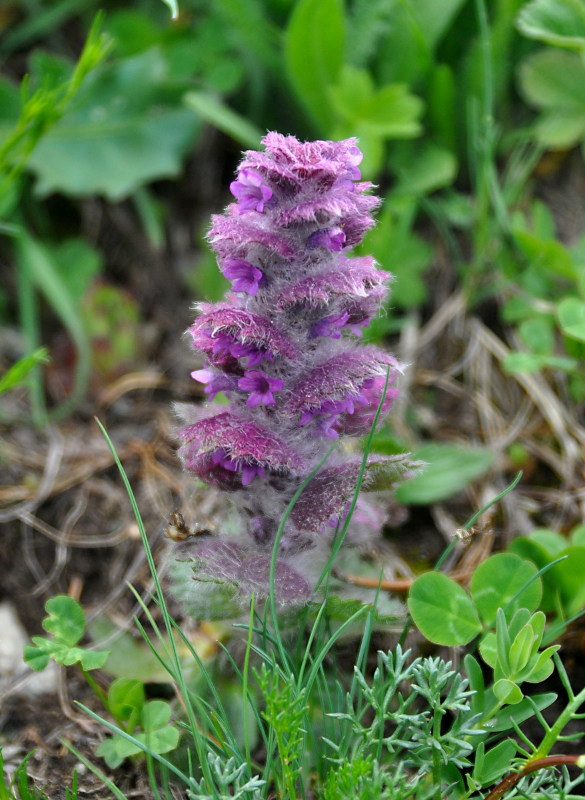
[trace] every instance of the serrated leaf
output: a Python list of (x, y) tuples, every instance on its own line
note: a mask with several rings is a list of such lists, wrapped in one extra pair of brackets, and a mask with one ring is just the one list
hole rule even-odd
[(286, 69), (290, 80), (300, 99), (325, 133), (330, 130), (334, 122), (334, 116), (328, 92), (329, 87), (337, 83), (342, 65), (345, 34), (345, 24), (343, 4), (340, 0), (300, 0), (295, 6), (286, 31), (284, 49)]
[[(475, 605), (483, 621), (488, 625), (494, 622), (498, 608), (505, 609), (506, 619), (510, 620), (518, 608), (524, 607), (532, 611), (537, 608), (542, 595), (542, 583), (539, 577), (522, 591), (522, 587), (535, 576), (538, 571), (535, 565), (511, 553), (501, 553), (492, 556), (477, 567), (471, 580), (470, 589)], [(519, 591), (518, 597), (511, 601)]]
[(172, 92), (167, 84), (167, 66), (159, 50), (153, 49), (96, 71), (88, 76), (65, 114), (40, 141), (30, 157), (28, 165), (37, 175), (36, 191), (43, 196), (58, 191), (74, 196), (101, 194), (117, 202), (150, 181), (179, 173), (182, 159), (191, 145), (200, 126), (196, 117), (186, 109), (180, 107), (180, 95)]
[(573, 47), (579, 49), (585, 48), (585, 3), (581, 0), (532, 0), (521, 9), (517, 19), (518, 28), (526, 36), (560, 47)]
[(563, 333), (568, 336), (579, 341), (585, 342), (585, 302), (579, 299), (570, 297), (563, 300), (559, 305), (557, 309), (557, 313), (560, 327)]
[(494, 689), (494, 693), (500, 702), (510, 704), (515, 704), (520, 703), (523, 698), (523, 694), (520, 688), (513, 681), (506, 678), (503, 678), (495, 682), (493, 689)]
[(44, 606), (49, 615), (42, 621), (43, 629), (53, 634), (55, 641), (71, 646), (75, 645), (82, 638), (85, 628), (85, 615), (79, 603), (67, 595), (58, 595), (49, 599)]
[(427, 504), (444, 500), (462, 490), (491, 466), (495, 455), (487, 450), (466, 448), (454, 445), (430, 443), (416, 448), (412, 457), (427, 463), (424, 470), (418, 475), (397, 488), (396, 495), (399, 502), (407, 504)]
[(481, 625), (472, 601), (464, 589), (451, 579), (439, 572), (430, 572), (418, 577), (414, 582), (409, 592), (408, 607), (415, 623), (423, 635), (431, 641), (440, 644), (453, 646), (466, 644), (481, 632)]

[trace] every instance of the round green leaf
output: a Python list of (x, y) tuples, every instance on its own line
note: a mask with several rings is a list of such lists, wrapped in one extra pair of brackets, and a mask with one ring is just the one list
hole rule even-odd
[(562, 332), (569, 337), (585, 343), (585, 302), (576, 298), (567, 298), (559, 304), (557, 311), (559, 322)]
[(45, 630), (53, 634), (55, 641), (71, 646), (75, 645), (82, 638), (85, 628), (85, 615), (79, 603), (67, 595), (58, 595), (46, 601), (45, 608), (49, 616), (43, 620), (43, 626)]
[[(523, 587), (539, 572), (534, 564), (511, 553), (501, 553), (490, 557), (477, 568), (472, 578), (470, 586), (472, 596), (479, 614), (485, 623), (490, 624), (494, 622), (498, 608), (505, 609), (506, 619), (510, 620), (518, 608), (527, 608), (532, 612), (538, 607), (542, 594), (542, 583), (539, 577), (523, 590)], [(518, 597), (511, 601), (519, 591)]]
[(39, 647), (31, 645), (26, 645), (23, 649), (24, 662), (35, 671), (43, 671), (49, 663), (50, 657), (49, 653), (40, 649)]
[(438, 572), (429, 572), (416, 579), (410, 590), (408, 601), (408, 607), (417, 627), (426, 638), (438, 644), (454, 646), (466, 644), (481, 632), (481, 624), (469, 595), (453, 580)]
[(163, 700), (152, 700), (144, 705), (142, 712), (142, 726), (145, 731), (153, 731), (166, 725), (169, 721), (171, 717), (172, 711), (168, 702)]

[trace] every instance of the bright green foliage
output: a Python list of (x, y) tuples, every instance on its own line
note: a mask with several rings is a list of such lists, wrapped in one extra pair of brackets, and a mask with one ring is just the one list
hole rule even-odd
[(428, 443), (415, 448), (412, 455), (417, 459), (425, 462), (425, 468), (421, 473), (397, 488), (396, 495), (400, 502), (408, 504), (424, 504), (441, 501), (464, 489), (470, 482), (486, 472), (493, 462), (493, 453), (487, 450), (466, 448), (448, 444)]
[(260, 670), (255, 674), (266, 706), (263, 715), (275, 735), (278, 747), (279, 760), (282, 768), (281, 784), (283, 797), (288, 796), (288, 800), (295, 800), (297, 783), (300, 776), (305, 739), (302, 726), (307, 708), (306, 689), (297, 690), (294, 675), (284, 676), (276, 669), (276, 663), (270, 670), (264, 662)]
[[(1, 746), (0, 748), (0, 800), (49, 800), (46, 794), (40, 789), (35, 786), (29, 778), (28, 773), (28, 762), (34, 752), (29, 753), (20, 763), (15, 770), (12, 779), (8, 782), (5, 772), (4, 761)], [(77, 774), (75, 771), (73, 778), (72, 790), (66, 787), (66, 800), (77, 800)]]
[(76, 646), (84, 634), (85, 628), (85, 615), (79, 603), (66, 595), (58, 595), (49, 599), (45, 605), (48, 615), (43, 621), (43, 628), (53, 635), (51, 639), (33, 635), (32, 640), (34, 644), (25, 646), (24, 657), (27, 664), (37, 671), (42, 671), (48, 664), (51, 659), (62, 665), (72, 665), (78, 663), (84, 671), (100, 668), (106, 661), (110, 651), (90, 650)]
[(285, 61), (289, 79), (305, 105), (318, 124), (325, 130), (332, 128), (335, 117), (329, 95), (329, 88), (338, 82), (342, 65), (345, 34), (345, 24), (342, 0), (301, 0), (295, 5), (285, 36)]
[(7, 370), (0, 378), (0, 395), (24, 383), (29, 373), (38, 365), (49, 363), (50, 359), (46, 348), (42, 347), (36, 350), (31, 354), (20, 359)]
[(531, 37), (555, 46), (579, 49), (585, 48), (585, 5), (582, 0), (532, 0), (522, 8), (518, 16), (518, 26), (524, 35)]
[(482, 658), (494, 669), (494, 683), (493, 690), (496, 697), (502, 704), (517, 704), (524, 698), (520, 686), (523, 682), (541, 683), (552, 674), (554, 668), (552, 656), (561, 646), (553, 645), (540, 652), (546, 619), (542, 612), (537, 612), (531, 616), (527, 609), (519, 608), (508, 622), (501, 607), (497, 613), (496, 631), (488, 633), (479, 645)]
[(416, 625), (427, 638), (440, 644), (457, 645), (467, 644), (483, 630), (489, 630), (495, 623), (497, 610), (502, 609), (509, 620), (520, 607), (528, 608), (528, 613), (537, 609), (542, 593), (542, 583), (533, 564), (511, 553), (493, 555), (481, 564), (475, 571), (471, 581), (471, 596), (451, 578), (438, 572), (429, 572), (417, 577), (409, 592), (408, 606)]
[[(108, 706), (111, 713), (122, 725), (125, 732), (131, 735), (131, 740), (119, 734), (106, 738), (96, 750), (96, 754), (103, 757), (109, 767), (114, 768), (120, 765), (126, 758), (144, 753), (145, 749), (157, 754), (168, 753), (176, 748), (179, 742), (180, 734), (178, 728), (170, 723), (172, 712), (170, 704), (163, 700), (152, 700), (145, 703), (143, 683), (136, 681), (120, 679), (113, 682), (108, 693)], [(136, 732), (138, 724), (141, 730)]]
[(508, 549), (524, 558), (529, 560), (539, 569), (552, 565), (542, 574), (543, 592), (540, 608), (545, 612), (555, 614), (556, 618), (550, 625), (551, 630), (558, 636), (564, 629), (568, 620), (579, 614), (585, 606), (585, 585), (583, 581), (585, 566), (585, 537), (583, 533), (583, 526), (577, 526), (571, 533), (569, 539), (554, 531), (539, 528), (526, 537), (518, 537), (512, 541)]
[(482, 629), (477, 612), (469, 596), (462, 587), (440, 572), (429, 572), (419, 577), (413, 584), (409, 592), (408, 607), (416, 625), (427, 638), (440, 644), (447, 645), (466, 644), (478, 635)]

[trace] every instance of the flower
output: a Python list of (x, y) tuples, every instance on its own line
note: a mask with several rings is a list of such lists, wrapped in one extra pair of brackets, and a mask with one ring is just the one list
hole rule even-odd
[(240, 212), (252, 210), (262, 213), (266, 202), (270, 200), (273, 194), (272, 190), (262, 182), (262, 176), (252, 169), (242, 169), (237, 179), (230, 184), (230, 191), (237, 198)]
[[(192, 372), (211, 400), (220, 390), (228, 394), (229, 408), (211, 403), (188, 412), (189, 424), (179, 431), (180, 455), (186, 469), (205, 482), (229, 493), (241, 518), (238, 534), (222, 534), (215, 543), (189, 543), (195, 571), (208, 561), (212, 576), (219, 571), (243, 604), (253, 590), (258, 598), (267, 597), (274, 538), (294, 494), (326, 455), (333, 440), (361, 436), (391, 409), (401, 368), (396, 359), (378, 347), (360, 344), (359, 337), (386, 299), (390, 276), (369, 256), (351, 256), (351, 250), (374, 224), (373, 213), (378, 203), (358, 170), (362, 156), (355, 140), (299, 142), (295, 137), (269, 133), (263, 141), (264, 150), (246, 152), (230, 190), (235, 199), (223, 215), (214, 215), (208, 239), (225, 277), (232, 282), (232, 290), (221, 303), (201, 303), (199, 315), (189, 330), (194, 349), (205, 357), (205, 368)], [(318, 543), (334, 537), (334, 528), (348, 524), (348, 542), (372, 541), (385, 516), (369, 503), (371, 525), (351, 527), (348, 516), (358, 479), (363, 490), (392, 487), (402, 474), (412, 473), (414, 467), (407, 457), (375, 456), (362, 469), (362, 458), (351, 456), (351, 448), (339, 447), (304, 489), (281, 529), (275, 571), (275, 599), (284, 605), (307, 602), (329, 553)]]
[(249, 262), (239, 258), (230, 257), (224, 260), (223, 273), (226, 278), (233, 281), (232, 287), (235, 292), (244, 292), (252, 296), (256, 296), (263, 275), (262, 271)]
[(344, 231), (338, 227), (314, 231), (310, 236), (307, 243), (309, 248), (323, 247), (332, 252), (340, 252), (345, 244), (346, 238)]
[(260, 370), (248, 370), (244, 373), (244, 377), (238, 380), (238, 387), (244, 391), (250, 393), (246, 403), (247, 407), (253, 407), (259, 405), (275, 405), (273, 392), (282, 389), (284, 385), (284, 381), (280, 379), (270, 378)]

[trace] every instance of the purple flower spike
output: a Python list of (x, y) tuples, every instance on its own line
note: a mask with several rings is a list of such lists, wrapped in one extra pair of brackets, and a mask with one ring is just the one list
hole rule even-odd
[(244, 373), (244, 377), (238, 380), (238, 387), (244, 391), (251, 393), (248, 398), (246, 404), (249, 407), (254, 407), (258, 405), (275, 405), (273, 392), (282, 389), (284, 385), (284, 381), (277, 379), (268, 377), (265, 373), (260, 370), (249, 370)]
[(239, 210), (242, 212), (251, 210), (263, 213), (265, 203), (270, 200), (273, 194), (272, 190), (262, 182), (262, 176), (252, 169), (242, 169), (237, 179), (230, 184), (230, 192), (237, 198)]
[(318, 230), (310, 235), (307, 243), (309, 248), (323, 247), (332, 252), (339, 252), (343, 249), (346, 239), (344, 231), (338, 227), (328, 229)]
[(256, 295), (263, 275), (262, 271), (249, 262), (239, 258), (231, 257), (224, 260), (223, 273), (227, 279), (233, 281), (232, 287), (235, 292), (244, 292), (252, 296)]
[[(216, 604), (221, 615), (226, 594), (237, 604), (246, 607), (253, 592), (259, 601), (268, 596), (271, 572), (277, 601), (288, 607), (305, 603), (315, 595), (315, 586), (329, 555), (334, 531), (347, 522), (346, 545), (372, 551), (387, 513), (387, 494), (380, 508), (357, 497), (356, 516), (348, 518), (358, 479), (362, 476), (361, 491), (391, 490), (400, 478), (412, 475), (417, 467), (404, 456), (369, 456), (364, 473), (359, 448), (346, 446), (344, 439), (371, 431), (378, 409), (380, 422), (392, 405), (401, 368), (395, 358), (377, 347), (363, 345), (358, 338), (386, 301), (391, 275), (377, 267), (372, 256), (352, 256), (351, 250), (374, 225), (373, 212), (379, 202), (359, 173), (362, 156), (355, 140), (301, 142), (292, 137), (270, 132), (263, 140), (263, 150), (246, 152), (230, 189), (236, 199), (222, 215), (214, 215), (208, 241), (232, 289), (220, 303), (200, 303), (198, 316), (189, 330), (194, 349), (204, 356), (205, 367), (192, 372), (211, 400), (220, 391), (227, 393), (229, 408), (202, 403), (185, 412), (186, 425), (178, 433), (182, 463), (198, 479), (233, 497), (234, 515), (224, 533), (182, 543), (178, 551), (189, 569), (183, 585), (190, 587), (189, 611), (198, 586), (205, 589), (200, 619), (215, 608), (210, 587), (222, 586), (223, 599)], [(278, 543), (275, 569), (271, 569), (275, 537), (294, 494), (313, 475), (285, 520)], [(335, 440), (340, 444), (316, 474), (312, 474)]]

